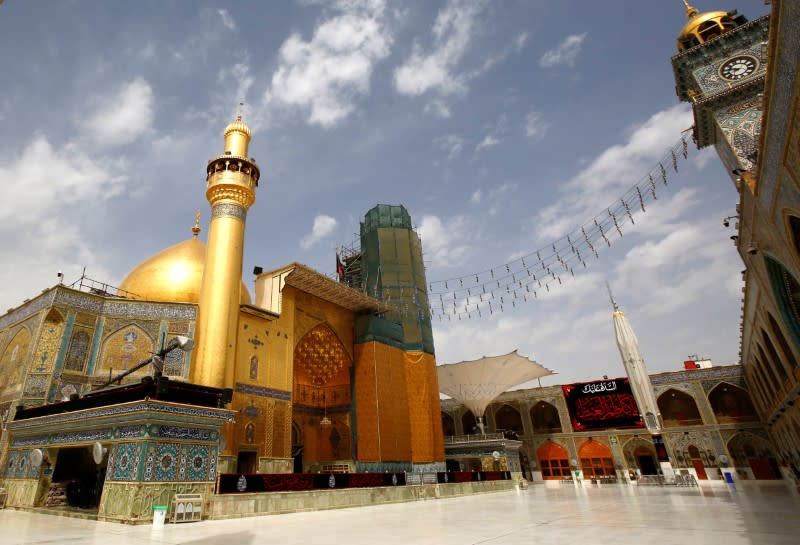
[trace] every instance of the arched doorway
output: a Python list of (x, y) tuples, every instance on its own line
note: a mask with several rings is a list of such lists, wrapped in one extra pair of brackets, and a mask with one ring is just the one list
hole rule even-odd
[(479, 430), (475, 416), (469, 409), (461, 416), (462, 428), (464, 434), (475, 434), (479, 433)]
[(521, 415), (517, 409), (504, 403), (494, 414), (495, 425), (496, 431), (506, 431), (508, 430), (519, 433), (523, 431)]
[(634, 452), (634, 456), (638, 467), (642, 475), (656, 475), (658, 472), (655, 452), (644, 446), (639, 446)]
[(775, 480), (781, 478), (776, 458), (769, 444), (766, 440), (747, 432), (740, 432), (728, 441), (728, 449), (733, 459), (733, 465), (738, 468), (750, 468), (755, 479)]
[(671, 388), (660, 395), (657, 400), (658, 407), (663, 420), (664, 427), (671, 427), (693, 425), (702, 425), (702, 420), (699, 411), (694, 399), (689, 395), (677, 389)]
[(758, 417), (747, 392), (737, 386), (726, 382), (722, 382), (715, 387), (709, 394), (709, 402), (719, 424), (758, 421)]
[(455, 423), (451, 415), (447, 413), (442, 412), (441, 416), (443, 435), (446, 436), (451, 436), (455, 435)]
[(308, 331), (299, 341), (294, 349), (293, 376), (293, 454), (301, 453), (302, 472), (317, 471), (350, 463), (353, 457), (352, 450), (351, 411), (352, 407), (350, 375), (353, 360), (331, 327), (323, 323)]
[(579, 448), (578, 452), (580, 461), (580, 465), (583, 472), (584, 478), (590, 478), (594, 479), (615, 475), (613, 456), (609, 447), (602, 443), (590, 438)]
[(292, 455), (294, 462), (294, 467), (293, 471), (296, 473), (303, 473), (303, 444), (301, 428), (294, 420), (292, 423)]
[(652, 442), (646, 440), (641, 437), (636, 436), (626, 443), (623, 450), (626, 461), (629, 468), (637, 468), (642, 475), (654, 475), (658, 474), (658, 463), (655, 448)]
[(704, 463), (699, 449), (693, 445), (689, 445), (687, 448), (687, 458), (692, 466), (695, 470), (698, 479), (703, 480), (707, 480), (707, 476)]
[(540, 446), (537, 452), (538, 463), (541, 470), (543, 479), (547, 480), (558, 479), (571, 479), (571, 474), (567, 450), (560, 445), (550, 440)]
[(530, 415), (534, 433), (548, 434), (553, 433), (562, 433), (562, 429), (559, 416), (558, 411), (553, 405), (545, 401), (539, 401), (530, 409)]

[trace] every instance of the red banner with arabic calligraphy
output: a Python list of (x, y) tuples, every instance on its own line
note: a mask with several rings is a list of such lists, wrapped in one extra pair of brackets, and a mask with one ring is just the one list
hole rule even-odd
[(585, 383), (576, 383), (562, 386), (563, 391), (571, 418), (573, 431), (596, 430), (615, 428), (641, 428), (645, 427), (634, 398), (627, 378), (612, 379)]

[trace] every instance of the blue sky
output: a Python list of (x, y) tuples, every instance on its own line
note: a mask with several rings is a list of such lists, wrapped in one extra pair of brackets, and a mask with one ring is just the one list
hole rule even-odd
[[(72, 282), (86, 265), (88, 276), (117, 285), (129, 270), (158, 250), (187, 238), (199, 207), (206, 228), (209, 209), (204, 197), (205, 162), (222, 151), (222, 131), (243, 99), (246, 119), (254, 130), (251, 151), (263, 171), (256, 202), (249, 214), (244, 266), (246, 282), (254, 264), (270, 270), (296, 260), (333, 274), (336, 245), (352, 242), (362, 215), (376, 203), (405, 204), (423, 238), (429, 282), (502, 265), (559, 238), (604, 209), (649, 170), (692, 122), (688, 107), (677, 104), (670, 60), (685, 17), (681, 1), (502, 1), (459, 0), (404, 2), (371, 0), (245, 2), (163, 1), (119, 2), (7, 0), (0, 8), (0, 56), (3, 74), (0, 101), (0, 264), (0, 308), (11, 308), (55, 283), (58, 269)], [(721, 219), (733, 213), (737, 195), (712, 150), (696, 151), (694, 147), (655, 204), (613, 246), (544, 298), (479, 320), (435, 322), (434, 337), (440, 364), (518, 350), (560, 374), (542, 382), (553, 384), (625, 374), (614, 341), (610, 307), (603, 283), (608, 280), (638, 335), (650, 372), (677, 369), (688, 354), (707, 356), (722, 364), (738, 360), (742, 265)], [(736, 9), (752, 19), (768, 12), (761, 0), (740, 0), (734, 5), (695, 0), (699, 10)]]

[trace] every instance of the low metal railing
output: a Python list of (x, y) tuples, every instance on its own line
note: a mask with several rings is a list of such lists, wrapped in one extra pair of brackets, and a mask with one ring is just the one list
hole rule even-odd
[(478, 434), (470, 434), (450, 436), (444, 436), (444, 444), (453, 444), (470, 443), (490, 441), (503, 440), (504, 438), (503, 434), (499, 432), (494, 433)]

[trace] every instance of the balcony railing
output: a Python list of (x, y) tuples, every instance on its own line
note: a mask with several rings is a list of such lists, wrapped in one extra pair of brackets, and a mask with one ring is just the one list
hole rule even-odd
[(495, 433), (462, 435), (446, 436), (444, 438), (444, 444), (463, 444), (481, 442), (504, 440), (503, 434), (499, 432)]

